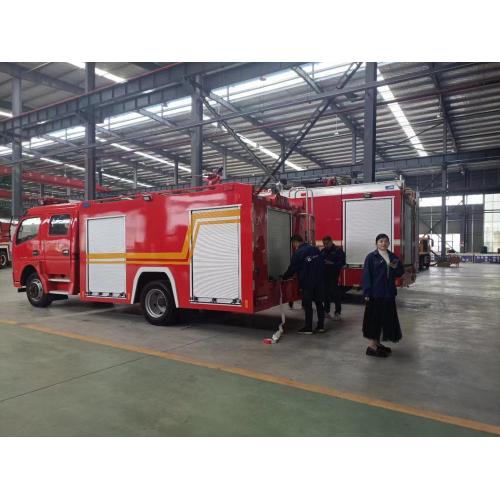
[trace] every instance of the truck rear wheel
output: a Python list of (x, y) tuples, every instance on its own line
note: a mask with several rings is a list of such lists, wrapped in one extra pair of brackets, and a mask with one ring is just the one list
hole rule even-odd
[(26, 291), (27, 297), (30, 303), (35, 307), (39, 307), (41, 308), (46, 307), (51, 304), (52, 300), (49, 294), (45, 293), (43, 288), (43, 284), (40, 279), (36, 272), (31, 274), (28, 278), (26, 282)]
[(175, 323), (177, 319), (177, 310), (171, 289), (166, 281), (157, 280), (146, 284), (142, 290), (140, 300), (144, 315), (147, 321), (154, 325), (171, 325)]
[(3, 250), (1, 251), (0, 252), (0, 269), (7, 267), (8, 263), (7, 251)]

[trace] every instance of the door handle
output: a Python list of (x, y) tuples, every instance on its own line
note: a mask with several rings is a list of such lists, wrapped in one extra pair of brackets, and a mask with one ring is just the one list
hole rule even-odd
[(33, 250), (32, 253), (33, 256), (37, 256), (39, 255), (39, 251), (37, 250)]
[(64, 249), (63, 251), (62, 249), (62, 254), (65, 256), (69, 256), (69, 251), (68, 249)]

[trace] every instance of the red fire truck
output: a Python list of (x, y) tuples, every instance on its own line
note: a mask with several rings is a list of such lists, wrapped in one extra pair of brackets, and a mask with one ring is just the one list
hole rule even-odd
[(322, 245), (322, 236), (330, 235), (336, 245), (342, 246), (346, 254), (346, 267), (342, 270), (339, 285), (348, 288), (359, 288), (362, 281), (362, 270), (365, 256), (375, 248), (375, 238), (378, 233), (386, 233), (391, 241), (390, 250), (401, 258), (406, 270), (411, 277), (410, 282), (415, 281), (418, 264), (418, 230), (417, 215), (418, 205), (415, 191), (405, 188), (403, 181), (385, 182), (316, 187), (299, 187), (283, 191), (283, 195), (291, 198), (291, 203), (300, 206), (307, 204), (306, 212), (313, 215), (315, 223), (316, 245)]
[(0, 222), (0, 269), (7, 267), (11, 261), (11, 238), (10, 240), (11, 232), (11, 224), (7, 222)]
[[(55, 300), (78, 294), (82, 301), (107, 302), (122, 304), (141, 303), (146, 319), (153, 324), (172, 324), (179, 308), (253, 313), (277, 305), (280, 299), (280, 286), (275, 279), (288, 267), (290, 256), (290, 238), (292, 233), (305, 233), (309, 221), (300, 208), (292, 207), (288, 199), (280, 196), (257, 196), (252, 185), (229, 183), (198, 188), (157, 192), (123, 197), (36, 207), (29, 209), (19, 222), (13, 241), (13, 282), (18, 291), (25, 291), (32, 306), (45, 307)], [(297, 281), (290, 280), (282, 284), (283, 301), (298, 300)]]

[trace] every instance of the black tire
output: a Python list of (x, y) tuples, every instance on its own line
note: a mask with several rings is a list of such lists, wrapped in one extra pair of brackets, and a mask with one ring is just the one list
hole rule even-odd
[(7, 267), (8, 263), (8, 258), (7, 253), (5, 250), (1, 250), (3, 251), (0, 251), (0, 269)]
[(140, 301), (145, 319), (150, 323), (157, 326), (164, 325), (171, 325), (176, 323), (178, 316), (178, 312), (171, 289), (167, 281), (157, 280), (146, 284), (141, 292)]
[(37, 273), (33, 272), (28, 278), (26, 282), (26, 294), (28, 299), (32, 306), (42, 308), (46, 307), (51, 304), (52, 300), (53, 300), (51, 296), (44, 291), (43, 285)]

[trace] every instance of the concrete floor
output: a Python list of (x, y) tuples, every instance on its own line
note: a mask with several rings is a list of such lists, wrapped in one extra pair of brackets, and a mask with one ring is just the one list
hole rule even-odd
[[(330, 322), (327, 334), (303, 337), (293, 332), (303, 324), (301, 310), (288, 313), (287, 333), (279, 344), (268, 346), (261, 342), (274, 331), (279, 311), (269, 311), (252, 319), (236, 315), (201, 314), (189, 315), (179, 326), (158, 328), (146, 323), (137, 307), (84, 304), (75, 299), (53, 303), (48, 309), (35, 309), (11, 287), (11, 271), (0, 270), (0, 435), (435, 435), (483, 435), (478, 431), (424, 417), (429, 411), (500, 427), (500, 265), (468, 264), (457, 269), (433, 268), (421, 274), (412, 288), (401, 291), (398, 300), (404, 338), (388, 360), (365, 357), (365, 342), (360, 333), (363, 308), (355, 296), (346, 300), (342, 323)], [(347, 396), (333, 397), (327, 389), (365, 397), (362, 403)], [(197, 359), (202, 366), (172, 360), (175, 355)], [(266, 375), (263, 379), (231, 373), (232, 369)], [(303, 383), (325, 388), (322, 394), (302, 388)], [(421, 410), (421, 416), (405, 414), (405, 406)], [(388, 402), (385, 408), (370, 403), (370, 399)], [(168, 352), (169, 360), (154, 355)], [(394, 404), (401, 405), (402, 411), (394, 411)], [(127, 344), (123, 350), (115, 344)], [(290, 383), (278, 382), (285, 377)]]

